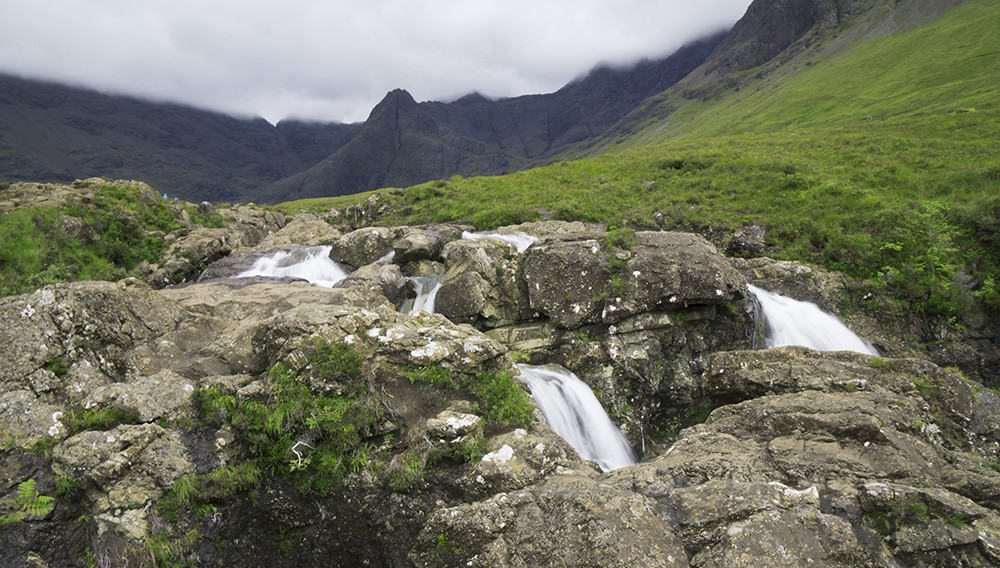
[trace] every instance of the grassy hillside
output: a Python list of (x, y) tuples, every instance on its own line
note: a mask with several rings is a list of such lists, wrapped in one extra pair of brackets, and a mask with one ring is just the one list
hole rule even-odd
[[(772, 257), (811, 261), (845, 272), (929, 315), (950, 314), (962, 308), (963, 294), (957, 280), (992, 307), (1000, 308), (1000, 33), (1000, 3), (985, 0), (968, 2), (929, 25), (862, 43), (827, 59), (817, 58), (795, 73), (773, 73), (748, 89), (727, 93), (709, 102), (692, 102), (665, 122), (651, 122), (639, 134), (619, 141), (601, 155), (499, 177), (454, 178), (403, 189), (381, 190), (395, 210), (388, 223), (459, 221), (474, 223), (480, 229), (545, 218), (607, 222), (613, 224), (695, 230), (713, 236), (719, 244), (737, 227), (755, 222), (767, 228)], [(365, 194), (340, 198), (307, 200), (279, 205), (284, 211), (341, 207), (368, 198)]]

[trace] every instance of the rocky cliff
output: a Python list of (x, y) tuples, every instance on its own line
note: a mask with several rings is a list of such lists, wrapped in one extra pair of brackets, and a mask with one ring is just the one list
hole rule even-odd
[[(798, 347), (753, 351), (754, 303), (747, 301), (747, 282), (823, 301), (837, 296), (837, 275), (764, 258), (734, 262), (698, 235), (547, 221), (497, 229), (497, 234), (534, 236), (526, 251), (491, 238), (462, 239), (464, 226), (360, 227), (380, 213), (375, 199), (361, 209), (292, 217), (248, 208), (229, 209), (224, 227), (189, 230), (160, 261), (146, 266), (143, 279), (57, 284), (0, 300), (0, 520), (0, 564), (14, 566), (304, 566), (991, 566), (1000, 562), (1000, 397), (975, 379), (907, 354), (894, 341), (899, 328), (866, 321), (859, 329), (889, 357), (817, 352)], [(516, 361), (563, 364), (589, 385), (641, 457), (640, 464), (605, 473), (554, 434), (517, 380)], [(288, 278), (236, 277), (258, 260), (316, 245), (351, 276), (330, 288)], [(411, 292), (404, 277), (442, 273), (438, 313), (404, 313), (398, 307)], [(169, 263), (210, 264), (199, 279)]]

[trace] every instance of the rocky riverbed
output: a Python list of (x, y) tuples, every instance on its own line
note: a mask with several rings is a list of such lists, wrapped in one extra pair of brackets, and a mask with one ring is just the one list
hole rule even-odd
[[(591, 224), (547, 221), (497, 229), (538, 239), (525, 250), (494, 239), (462, 239), (469, 226), (353, 227), (377, 214), (377, 202), (350, 212), (291, 217), (241, 206), (230, 210), (225, 228), (198, 228), (172, 240), (169, 257), (142, 268), (143, 278), (50, 285), (0, 302), (0, 492), (9, 513), (19, 484), (29, 479), (56, 503), (50, 512), (0, 528), (0, 564), (7, 566), (698, 566), (991, 566), (1000, 564), (1000, 398), (974, 378), (908, 354), (901, 331), (858, 316), (847, 320), (887, 357), (789, 347), (753, 351), (757, 326), (746, 285), (753, 283), (837, 308), (843, 277), (808, 266), (766, 259), (730, 260), (700, 235), (670, 232), (614, 230)], [(522, 361), (565, 365), (589, 385), (636, 450), (642, 463), (605, 474), (552, 432), (537, 408), (521, 418), (503, 413), (494, 395)], [(352, 275), (331, 288), (268, 278), (234, 278), (258, 257), (296, 246), (329, 246), (329, 257)], [(400, 312), (411, 276), (442, 274), (436, 314)], [(280, 456), (260, 442), (270, 426), (290, 438)], [(350, 450), (333, 463), (318, 448), (339, 435)], [(349, 433), (322, 421), (338, 403)]]

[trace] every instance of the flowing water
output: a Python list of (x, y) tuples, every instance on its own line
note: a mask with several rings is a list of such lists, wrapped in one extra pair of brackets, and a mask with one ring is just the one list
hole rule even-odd
[(628, 440), (611, 420), (589, 387), (571, 372), (558, 365), (536, 366), (517, 364), (521, 374), (520, 379), (527, 384), (535, 401), (543, 413), (550, 427), (573, 447), (582, 458), (596, 462), (604, 472), (636, 464), (636, 459)]
[(416, 298), (406, 300), (403, 304), (401, 311), (408, 314), (413, 314), (421, 310), (427, 313), (434, 313), (436, 295), (441, 286), (441, 281), (443, 274), (407, 278), (413, 287), (417, 294)]
[(315, 285), (327, 287), (332, 287), (347, 277), (348, 273), (343, 267), (329, 258), (331, 246), (313, 246), (311, 247), (296, 247), (278, 251), (269, 255), (257, 259), (250, 268), (236, 275), (236, 278), (255, 277), (266, 277), (304, 279)]
[(823, 351), (835, 351), (846, 350), (875, 355), (879, 354), (874, 347), (860, 338), (849, 329), (835, 316), (823, 311), (815, 304), (796, 300), (749, 285), (748, 290), (758, 299), (766, 327), (765, 340), (765, 347), (769, 348), (790, 345), (797, 345)]
[(515, 246), (520, 254), (523, 252), (538, 239), (521, 231), (513, 234), (504, 234), (488, 232), (474, 232), (463, 231), (462, 238), (468, 240), (480, 240), (484, 239), (504, 242)]

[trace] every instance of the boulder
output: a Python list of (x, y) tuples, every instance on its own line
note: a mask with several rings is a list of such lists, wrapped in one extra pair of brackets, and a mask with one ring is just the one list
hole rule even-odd
[(530, 318), (532, 314), (524, 281), (521, 277), (521, 263), (523, 258), (512, 245), (490, 240), (456, 240), (445, 245), (443, 252), (447, 269), (441, 280), (441, 286), (436, 297), (435, 307), (438, 312), (455, 321), (472, 322), (488, 327), (506, 325)]
[(621, 276), (624, 289), (620, 295), (612, 294), (606, 302), (603, 317), (605, 323), (611, 323), (632, 315), (675, 306), (719, 304), (735, 300), (742, 302), (745, 292), (745, 279), (714, 246), (702, 237), (692, 234), (668, 232), (637, 232), (638, 245)]
[(124, 370), (120, 368), (123, 354), (138, 343), (152, 339), (177, 327), (188, 315), (177, 304), (157, 294), (148, 286), (136, 279), (127, 279), (119, 282), (79, 282), (47, 286), (32, 293), (0, 299), (0, 317), (6, 323), (0, 330), (0, 341), (5, 347), (0, 353), (0, 384), (6, 389), (14, 390), (27, 385), (28, 377), (45, 366), (59, 363), (68, 366), (83, 358), (105, 375), (118, 375)]
[(526, 251), (523, 266), (524, 279), (527, 285), (530, 307), (551, 319), (559, 327), (571, 329), (600, 321), (605, 291), (611, 283), (611, 277), (606, 269), (607, 263), (601, 243), (597, 240), (589, 239), (580, 241), (553, 241), (535, 245)]
[(406, 227), (399, 238), (393, 242), (393, 248), (395, 252), (394, 261), (400, 265), (411, 262), (423, 260), (442, 260), (440, 255), (443, 248), (447, 243), (461, 238), (463, 230), (469, 230), (468, 226), (446, 225), (428, 225), (417, 227)]
[(397, 264), (369, 264), (359, 268), (338, 285), (344, 287), (360, 285), (371, 285), (387, 298), (392, 303), (398, 303), (406, 283)]
[(360, 267), (375, 262), (393, 251), (393, 243), (398, 237), (400, 233), (399, 229), (384, 227), (365, 227), (348, 233), (332, 243), (330, 258), (336, 262), (342, 263), (354, 268)]
[(278, 230), (266, 236), (257, 246), (262, 249), (271, 249), (286, 246), (310, 246), (329, 245), (342, 237), (341, 233), (319, 216), (311, 213), (299, 213)]
[(574, 241), (554, 241), (537, 244), (526, 252), (524, 267), (531, 307), (552, 319), (558, 326), (571, 329), (593, 323), (615, 323), (634, 315), (652, 311), (706, 304), (719, 304), (744, 298), (745, 280), (709, 242), (697, 235), (666, 232), (637, 232), (633, 250), (618, 248), (608, 249), (604, 242), (593, 239)]

